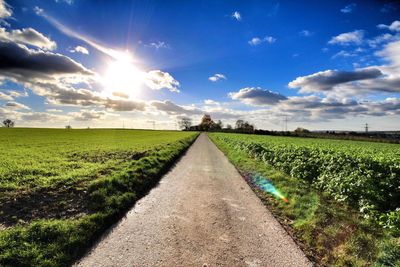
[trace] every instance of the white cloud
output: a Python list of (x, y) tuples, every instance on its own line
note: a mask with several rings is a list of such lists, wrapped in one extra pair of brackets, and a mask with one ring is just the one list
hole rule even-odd
[(9, 32), (4, 28), (0, 27), (0, 40), (4, 41), (8, 41), (17, 43), (35, 46), (44, 49), (49, 50), (53, 50), (57, 48), (56, 42), (52, 41), (52, 40), (41, 33), (32, 28), (25, 28), (21, 30), (17, 29)]
[(61, 113), (64, 111), (60, 109), (46, 109), (47, 112), (54, 113)]
[(303, 30), (299, 32), (299, 34), (300, 36), (309, 37), (313, 35), (314, 33), (308, 30)]
[(378, 28), (383, 29), (387, 29), (391, 31), (400, 32), (400, 21), (396, 21), (398, 20), (394, 21), (389, 25), (381, 24), (377, 25)]
[(363, 42), (364, 32), (363, 30), (356, 30), (352, 32), (343, 33), (331, 38), (331, 40), (327, 43), (330, 44), (334, 44), (347, 45), (354, 44), (358, 45), (362, 43)]
[[(377, 52), (377, 55), (383, 57), (387, 60), (392, 63), (392, 65), (396, 68), (400, 67), (400, 41), (394, 41), (396, 42), (392, 42), (386, 45), (382, 51)], [(395, 74), (400, 75), (400, 69), (395, 69), (396, 73), (391, 73), (392, 75)]]
[(21, 103), (16, 102), (12, 101), (8, 102), (4, 105), (4, 107), (9, 108), (15, 110), (23, 110), (23, 109), (27, 110), (31, 109), (29, 107)]
[(0, 100), (14, 100), (14, 98), (25, 97), (29, 95), (25, 92), (24, 93), (12, 90), (5, 90), (4, 92), (0, 91)]
[(12, 90), (7, 90), (7, 93), (11, 96), (15, 98), (23, 97), (27, 97), (28, 95), (29, 94), (25, 91), (23, 92)]
[(277, 39), (271, 36), (267, 36), (263, 38), (262, 39), (258, 37), (254, 37), (249, 41), (248, 42), (250, 45), (255, 46), (260, 45), (260, 44), (265, 42), (271, 44), (275, 42), (276, 40)]
[(343, 50), (342, 50), (340, 51), (331, 57), (333, 59), (335, 59), (339, 57), (347, 58), (350, 57), (354, 57), (358, 55), (355, 53)]
[(112, 91), (112, 95), (119, 98), (125, 99), (129, 99), (129, 94), (122, 92), (118, 91), (114, 91), (113, 93)]
[(13, 97), (11, 95), (7, 94), (4, 93), (0, 91), (0, 100), (13, 100)]
[(72, 115), (73, 119), (79, 121), (87, 121), (98, 120), (105, 116), (107, 114), (103, 111), (89, 110), (85, 110), (85, 109), (78, 112), (72, 112), (68, 113), (68, 115)]
[(357, 5), (354, 3), (352, 3), (346, 6), (340, 10), (342, 13), (350, 13), (354, 10)]
[(27, 113), (19, 113), (18, 115), (22, 121), (29, 122), (58, 122), (62, 121), (66, 122), (70, 118), (67, 116), (56, 114), (52, 114), (44, 112), (29, 112)]
[(164, 88), (169, 90), (172, 92), (179, 92), (178, 86), (179, 87), (180, 86), (179, 82), (172, 77), (169, 73), (161, 71), (162, 70), (152, 70), (147, 73), (145, 82), (148, 87), (154, 90), (159, 90)]
[(271, 90), (265, 90), (259, 87), (247, 87), (241, 89), (237, 92), (231, 92), (227, 95), (230, 97), (234, 100), (238, 100), (244, 103), (252, 105), (269, 105), (274, 104), (282, 100), (286, 99), (286, 97), (278, 93), (270, 91)]
[(12, 11), (10, 7), (5, 1), (6, 0), (0, 0), (0, 19), (4, 19), (12, 16)]
[(86, 47), (80, 46), (76, 46), (74, 49), (68, 50), (72, 53), (80, 53), (88, 55), (89, 53), (88, 49)]
[(65, 3), (69, 5), (72, 5), (74, 2), (74, 0), (55, 0), (56, 3)]
[(219, 105), (220, 103), (216, 101), (210, 99), (206, 99), (205, 101), (204, 99), (204, 103), (207, 105)]
[(237, 11), (236, 11), (232, 13), (231, 17), (237, 20), (237, 21), (241, 21), (242, 19), (242, 18), (241, 14)]
[(165, 48), (170, 48), (170, 47), (167, 43), (162, 41), (157, 41), (159, 42), (153, 42), (147, 45), (145, 45), (145, 46), (154, 48), (158, 50), (158, 49)]
[(376, 93), (400, 93), (400, 41), (396, 41), (388, 44), (380, 51), (375, 54), (389, 62), (388, 64), (356, 69), (352, 71), (346, 71), (330, 70), (318, 72), (310, 75), (299, 77), (288, 84), (289, 88), (300, 88), (300, 93), (321, 93), (330, 96), (336, 96), (341, 97), (348, 96), (352, 97), (370, 95), (376, 95)]
[(379, 35), (371, 39), (367, 40), (368, 45), (372, 48), (375, 48), (384, 43), (387, 43), (395, 41), (400, 39), (400, 34), (394, 35), (388, 33), (384, 33), (386, 34)]
[(216, 82), (220, 80), (225, 79), (225, 80), (227, 79), (225, 75), (221, 74), (215, 74), (207, 79), (211, 80), (209, 81)]
[(262, 40), (260, 38), (256, 37), (253, 38), (249, 41), (248, 42), (250, 45), (255, 46), (261, 44)]

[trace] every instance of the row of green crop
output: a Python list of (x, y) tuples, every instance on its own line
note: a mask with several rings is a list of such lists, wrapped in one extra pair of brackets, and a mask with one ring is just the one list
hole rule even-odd
[(139, 198), (155, 185), (161, 176), (192, 142), (196, 137), (196, 133), (178, 141), (169, 143), (156, 150), (150, 150), (146, 156), (137, 160), (133, 159), (129, 167), (113, 174), (93, 181), (88, 188), (88, 200), (91, 213), (77, 219), (53, 220), (42, 220), (36, 221), (26, 226), (16, 226), (9, 229), (0, 231), (0, 266), (68, 266), (75, 260), (80, 257), (89, 245), (108, 227), (113, 223)]
[(226, 143), (230, 148), (247, 152), (254, 157), (256, 157), (294, 177), (301, 178), (309, 182), (318, 189), (327, 193), (339, 202), (345, 202), (354, 207), (358, 208), (364, 216), (376, 220), (383, 226), (392, 230), (395, 235), (400, 235), (400, 162), (388, 159), (377, 160), (363, 155), (352, 154), (332, 149), (291, 145), (293, 144), (275, 144), (267, 142), (253, 141), (237, 136), (218, 134), (213, 136)]

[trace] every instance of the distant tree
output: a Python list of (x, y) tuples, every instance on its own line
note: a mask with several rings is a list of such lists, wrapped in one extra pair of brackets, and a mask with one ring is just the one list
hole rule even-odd
[(226, 129), (231, 130), (232, 128), (233, 127), (229, 124), (227, 124), (226, 127)]
[(11, 128), (15, 126), (15, 122), (9, 119), (7, 119), (2, 122), (4, 127), (7, 128)]
[(254, 133), (254, 126), (246, 121), (243, 125), (243, 132), (248, 133)]
[(217, 130), (221, 130), (223, 128), (223, 124), (221, 120), (218, 120), (216, 124), (214, 125), (214, 129)]
[(250, 124), (249, 122), (242, 120), (237, 120), (235, 126), (235, 131), (243, 133), (254, 133), (255, 128), (254, 125)]
[(180, 119), (178, 123), (180, 128), (185, 130), (189, 130), (192, 124), (192, 120), (191, 119), (187, 117), (184, 117)]
[(300, 127), (297, 128), (293, 131), (296, 133), (309, 133), (310, 131), (304, 128)]
[(199, 130), (203, 131), (207, 131), (211, 130), (215, 128), (215, 122), (212, 120), (210, 115), (206, 114), (205, 114), (202, 119), (200, 124), (199, 125)]
[(244, 121), (242, 120), (237, 120), (235, 124), (235, 129), (242, 129), (244, 124)]
[(67, 125), (66, 127), (65, 125), (65, 129), (72, 129), (72, 126), (71, 125)]

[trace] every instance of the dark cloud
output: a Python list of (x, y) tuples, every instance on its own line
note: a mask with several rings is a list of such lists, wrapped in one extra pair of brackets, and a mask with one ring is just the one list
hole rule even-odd
[(8, 102), (3, 106), (5, 107), (17, 110), (26, 109), (30, 109), (29, 107), (23, 104), (16, 102)]
[(157, 109), (157, 110), (165, 112), (168, 114), (173, 115), (184, 115), (182, 114), (189, 115), (197, 115), (205, 113), (199, 109), (193, 109), (185, 108), (174, 103), (168, 100), (164, 101), (154, 101), (149, 104)]
[(273, 92), (269, 90), (265, 90), (258, 87), (249, 87), (241, 89), (237, 92), (232, 92), (228, 94), (231, 98), (235, 100), (239, 100), (247, 104), (256, 105), (270, 105), (278, 103), (279, 101), (287, 99), (286, 97), (278, 93)]
[(86, 121), (97, 120), (103, 117), (106, 113), (101, 111), (91, 110), (82, 110), (82, 111), (70, 114), (73, 115), (74, 119), (78, 121)]
[(360, 102), (353, 99), (347, 99), (349, 98), (342, 99), (322, 98), (315, 96), (305, 96), (301, 97), (291, 97), (275, 106), (268, 112), (277, 117), (284, 115), (288, 116), (292, 121), (327, 121), (335, 119), (343, 119), (349, 116), (353, 117), (356, 116), (377, 116), (400, 115), (400, 99), (396, 98), (388, 98), (382, 101), (364, 101)]
[(64, 75), (68, 74), (73, 75), (93, 75), (94, 73), (70, 58), (63, 55), (49, 52), (31, 50), (27, 48), (11, 42), (0, 42), (0, 74), (5, 76), (9, 75), (18, 76), (23, 75), (21, 76), (29, 75), (34, 76), (39, 74), (40, 76), (47, 75), (58, 75), (56, 74)]
[(147, 103), (129, 100), (121, 100), (107, 99), (104, 105), (106, 106), (104, 107), (111, 109), (115, 111), (130, 111), (137, 110), (144, 111)]
[(332, 90), (334, 86), (350, 82), (363, 80), (372, 79), (379, 77), (383, 75), (379, 69), (375, 68), (368, 68), (352, 71), (344, 71), (330, 70), (318, 72), (307, 76), (298, 77), (287, 85), (291, 88), (300, 88), (300, 92), (305, 93), (315, 92), (326, 91)]

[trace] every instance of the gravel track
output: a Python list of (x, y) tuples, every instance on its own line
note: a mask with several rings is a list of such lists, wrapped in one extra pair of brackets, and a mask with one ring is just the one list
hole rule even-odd
[(210, 141), (206, 134), (201, 134), (195, 142), (171, 170), (149, 194), (136, 203), (135, 207), (111, 230), (102, 239), (76, 266), (210, 266), (299, 266), (313, 266), (292, 239), (261, 202), (221, 151)]

